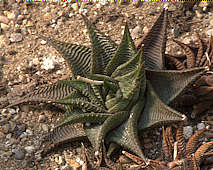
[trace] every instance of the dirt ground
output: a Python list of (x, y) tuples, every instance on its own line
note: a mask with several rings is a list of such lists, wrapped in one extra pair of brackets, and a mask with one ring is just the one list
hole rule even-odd
[[(22, 95), (27, 93), (26, 89), (32, 90), (40, 85), (52, 83), (65, 78), (69, 77), (71, 73), (64, 61), (57, 51), (38, 38), (38, 34), (53, 38), (58, 40), (85, 45), (89, 45), (89, 40), (86, 28), (80, 14), (82, 13), (88, 17), (98, 28), (109, 36), (119, 44), (126, 21), (129, 25), (130, 31), (135, 41), (142, 36), (151, 26), (165, 4), (166, 3), (154, 2), (116, 2), (84, 2), (80, 3), (72, 2), (26, 2), (10, 0), (6, 1), (0, 0), (0, 22), (1, 26), (0, 31), (0, 99), (17, 95)], [(80, 145), (66, 147), (48, 155), (36, 165), (29, 166), (29, 160), (39, 145), (40, 138), (51, 129), (62, 115), (54, 111), (42, 110), (37, 106), (33, 109), (28, 106), (24, 106), (20, 109), (4, 109), (0, 110), (0, 169), (10, 170), (17, 169), (70, 169), (81, 168), (81, 164), (83, 160), (82, 151)], [(195, 6), (186, 5), (186, 9), (181, 12), (180, 9), (183, 3), (174, 2), (176, 3), (168, 3), (171, 15), (168, 30), (168, 39), (166, 52), (174, 54), (182, 53), (179, 47), (170, 40), (174, 37), (186, 43), (195, 40), (195, 32), (199, 32), (200, 36), (206, 38), (210, 32), (213, 36), (213, 4), (208, 2), (192, 4)], [(160, 154), (161, 131), (158, 129), (148, 133), (155, 133), (154, 137), (145, 141), (145, 154), (149, 157), (155, 157)], [(194, 132), (200, 122), (191, 126)]]

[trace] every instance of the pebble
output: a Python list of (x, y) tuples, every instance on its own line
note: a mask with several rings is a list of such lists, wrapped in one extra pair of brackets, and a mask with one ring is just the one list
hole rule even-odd
[(26, 128), (26, 133), (31, 136), (33, 135), (33, 132), (31, 130), (27, 129)]
[(9, 24), (10, 20), (5, 16), (0, 16), (0, 23)]
[(144, 26), (143, 29), (143, 33), (146, 34), (147, 34), (149, 30), (147, 26)]
[(15, 159), (19, 160), (23, 160), (25, 156), (24, 152), (20, 150), (16, 149), (13, 151), (15, 155), (14, 154)]
[(38, 122), (44, 122), (46, 118), (46, 116), (42, 114), (43, 115), (39, 115)]
[(10, 28), (9, 25), (2, 23), (0, 24), (2, 25), (0, 25), (2, 29), (2, 30), (6, 31)]
[(200, 19), (203, 18), (203, 14), (198, 10), (195, 10), (196, 17)]
[(47, 41), (43, 40), (41, 40), (41, 44), (43, 45), (47, 44)]
[(185, 39), (184, 37), (183, 43), (188, 44), (190, 44), (191, 40), (191, 38), (186, 37)]
[(20, 117), (20, 115), (18, 114), (12, 119), (14, 120), (18, 120)]
[(8, 112), (12, 114), (15, 114), (16, 112), (14, 109), (10, 108), (8, 108)]
[(35, 151), (35, 147), (33, 146), (27, 146), (23, 148), (27, 151), (26, 152), (30, 154), (33, 153), (34, 149)]
[(55, 63), (54, 58), (50, 57), (44, 57), (43, 59), (43, 63), (41, 67), (43, 69), (47, 70), (51, 70), (55, 68), (56, 61)]
[(78, 3), (73, 3), (71, 6), (74, 11), (77, 11), (78, 9)]
[(138, 38), (142, 29), (139, 25), (135, 27), (132, 31), (132, 38), (134, 39)]
[(197, 124), (197, 129), (200, 130), (204, 128), (205, 128), (205, 124), (204, 123), (201, 123)]
[(15, 12), (9, 12), (7, 16), (7, 18), (11, 20), (15, 20), (17, 16), (16, 16)]
[(208, 30), (207, 29), (206, 33), (209, 37), (210, 35), (213, 36), (213, 28)]
[(48, 132), (49, 128), (47, 124), (41, 124), (41, 127), (43, 131)]
[(190, 126), (185, 126), (183, 129), (183, 134), (186, 139), (188, 139), (192, 136), (193, 132), (193, 128)]
[(23, 37), (21, 33), (13, 33), (10, 35), (10, 39), (8, 39), (12, 42), (18, 42), (22, 41)]

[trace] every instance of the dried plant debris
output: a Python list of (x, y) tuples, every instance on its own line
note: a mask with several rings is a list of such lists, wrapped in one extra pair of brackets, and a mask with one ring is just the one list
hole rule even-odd
[(213, 93), (213, 88), (212, 84), (213, 80), (212, 72), (213, 54), (213, 40), (211, 36), (208, 41), (206, 41), (200, 37), (200, 36), (197, 32), (196, 36), (197, 36), (198, 45), (197, 46), (192, 44), (185, 44), (179, 41), (175, 40), (174, 41), (184, 50), (185, 54), (183, 55), (178, 56), (166, 55), (166, 57), (170, 64), (169, 68), (180, 70), (183, 70), (187, 68), (205, 67), (209, 67), (209, 71), (194, 83), (192, 90), (193, 94), (196, 99), (195, 101), (192, 97), (193, 102), (194, 101), (192, 105), (193, 105), (193, 109), (191, 115), (192, 118), (196, 118), (195, 117), (211, 108), (212, 104), (211, 100), (213, 99), (212, 95)]
[[(183, 127), (184, 123), (182, 122), (181, 122), (176, 132), (176, 142), (174, 142), (174, 139), (172, 134), (171, 133), (171, 128), (170, 126), (166, 128), (166, 131), (163, 127), (163, 140), (162, 145), (163, 155), (163, 159), (161, 160), (149, 160), (149, 165), (145, 167), (145, 169), (154, 169), (183, 170), (185, 169), (190, 170), (198, 170), (202, 168), (201, 164), (204, 163), (206, 158), (212, 156), (213, 154), (212, 150), (213, 148), (213, 141), (207, 142), (203, 144), (199, 145), (199, 141), (203, 135), (204, 136), (205, 136), (205, 132), (209, 130), (206, 128), (197, 131), (194, 135), (190, 137), (188, 141), (186, 142), (183, 136)], [(122, 153), (131, 159), (141, 167), (144, 168), (144, 163), (144, 161), (140, 158), (136, 156), (125, 151)]]
[[(107, 151), (107, 155), (103, 154), (103, 143), (112, 148), (112, 146), (121, 146), (126, 149), (131, 151), (142, 159), (144, 167), (150, 166), (150, 162), (144, 155), (141, 146), (138, 135), (142, 130), (163, 124), (168, 124), (183, 121), (186, 116), (168, 106), (185, 88), (200, 77), (206, 71), (206, 67), (193, 68), (175, 71), (176, 70), (166, 70), (164, 53), (166, 40), (167, 14), (167, 10), (165, 7), (148, 33), (143, 37), (143, 41), (137, 49), (131, 37), (127, 23), (123, 35), (120, 45), (118, 45), (102, 32), (95, 27), (84, 15), (82, 17), (88, 30), (91, 43), (91, 47), (82, 46), (55, 40), (42, 36), (39, 37), (46, 40), (48, 44), (53, 46), (66, 60), (73, 74), (69, 79), (60, 81), (55, 84), (40, 88), (27, 95), (9, 103), (7, 107), (11, 107), (25, 103), (35, 102), (42, 103), (50, 103), (62, 108), (66, 112), (64, 117), (61, 121), (46, 137), (42, 145), (45, 149), (57, 145), (66, 141), (80, 140), (84, 138), (88, 138), (97, 154), (97, 163), (94, 167), (99, 167), (101, 164), (102, 156), (110, 155), (111, 150)], [(83, 128), (74, 128), (79, 123), (83, 124)]]

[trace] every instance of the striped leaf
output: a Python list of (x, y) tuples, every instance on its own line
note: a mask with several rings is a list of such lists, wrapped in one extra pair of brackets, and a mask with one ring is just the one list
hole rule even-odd
[(80, 45), (73, 44), (51, 39), (40, 35), (38, 36), (46, 41), (52, 46), (61, 54), (68, 64), (74, 76), (78, 75), (85, 76), (90, 73), (91, 58), (92, 50), (88, 47)]
[(103, 74), (106, 66), (114, 55), (116, 50), (116, 45), (110, 38), (100, 31), (91, 23), (89, 21), (83, 14), (82, 16), (89, 32), (89, 35), (92, 46), (91, 66), (90, 70), (92, 75), (93, 74)]
[(130, 34), (128, 27), (128, 25), (126, 24), (123, 37), (121, 42), (115, 54), (112, 58), (108, 64), (105, 69), (105, 71), (107, 75), (111, 75), (115, 70), (117, 67), (126, 62), (136, 54), (136, 48), (134, 44), (134, 42), (131, 37)]

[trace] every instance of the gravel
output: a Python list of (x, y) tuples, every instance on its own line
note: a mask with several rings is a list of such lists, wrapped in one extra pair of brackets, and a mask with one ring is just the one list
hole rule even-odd
[(23, 151), (16, 149), (12, 152), (14, 153), (14, 158), (18, 160), (23, 160), (25, 156), (25, 153)]
[[(53, 83), (62, 79), (69, 78), (71, 72), (62, 57), (51, 47), (45, 41), (38, 39), (37, 34), (39, 34), (59, 40), (88, 46), (90, 44), (87, 33), (80, 14), (85, 14), (90, 20), (94, 22), (99, 29), (109, 35), (114, 40), (119, 43), (122, 35), (121, 31), (127, 21), (132, 35), (135, 41), (148, 31), (159, 12), (165, 3), (144, 3), (139, 4), (135, 3), (110, 3), (106, 1), (103, 3), (96, 2), (66, 3), (37, 3), (33, 1), (30, 5), (17, 0), (16, 2), (8, 1), (7, 7), (1, 7), (1, 0), (0, 5), (0, 24), (2, 31), (0, 31), (0, 60), (2, 55), (9, 64), (3, 64), (3, 77), (0, 83), (5, 82), (7, 97), (13, 97), (13, 93), (21, 96), (27, 93), (26, 89), (34, 89), (39, 85)], [(6, 109), (0, 110), (0, 169), (29, 169), (27, 163), (30, 156), (33, 156), (43, 135), (56, 125), (62, 115), (59, 112), (43, 110), (40, 106), (33, 106), (23, 105), (18, 109)], [(79, 145), (68, 147), (49, 154), (36, 165), (31, 165), (35, 169), (73, 169), (78, 168), (85, 162), (81, 151), (81, 147)], [(185, 40), (190, 41), (196, 31), (203, 35), (213, 35), (213, 22), (212, 18), (213, 14), (210, 2), (203, 2), (199, 4), (202, 10), (191, 19), (196, 22), (192, 23), (191, 32), (181, 34), (179, 28), (174, 30), (178, 32), (177, 38), (181, 41)], [(162, 136), (161, 129), (158, 128), (151, 131), (147, 131), (143, 136), (144, 150), (145, 155), (150, 158), (156, 158), (160, 155)], [(174, 36), (173, 32), (174, 28), (169, 28), (168, 33), (167, 52), (176, 54), (179, 51), (171, 40)], [(184, 127), (184, 136), (188, 138), (197, 130), (205, 126), (203, 123), (197, 122), (197, 124)], [(175, 7), (178, 3), (176, 2), (169, 5), (169, 10), (176, 10)], [(213, 120), (213, 117), (207, 115), (208, 120)], [(0, 96), (1, 98), (6, 96)]]

